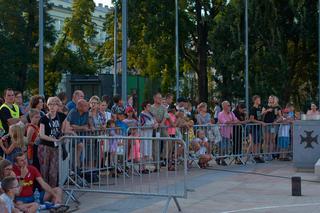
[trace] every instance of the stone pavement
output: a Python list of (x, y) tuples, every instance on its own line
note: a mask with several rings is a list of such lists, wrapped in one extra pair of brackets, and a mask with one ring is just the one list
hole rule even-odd
[[(297, 173), (293, 167), (292, 162), (280, 162), (274, 161), (270, 163), (260, 164), (252, 164), (240, 166), (234, 165), (223, 167), (214, 165), (205, 170), (202, 169), (192, 168), (189, 173), (188, 188), (193, 189), (188, 194), (188, 199), (178, 199), (184, 213), (204, 212), (221, 213), (245, 212), (252, 213), (275, 213), (279, 212), (284, 213), (298, 213), (302, 212), (309, 213), (320, 213), (320, 180), (312, 173)], [(163, 198), (103, 194), (93, 193), (83, 193), (80, 198), (81, 204), (76, 212), (109, 213), (123, 213), (130, 212), (137, 213), (162, 212), (165, 206), (167, 200)], [(301, 176), (304, 181), (302, 183), (302, 197), (291, 197), (291, 178), (293, 176)], [(168, 212), (176, 213), (179, 212), (171, 200)]]

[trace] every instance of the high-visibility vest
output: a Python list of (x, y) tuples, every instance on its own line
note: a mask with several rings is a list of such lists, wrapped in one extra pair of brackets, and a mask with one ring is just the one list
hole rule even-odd
[[(20, 117), (20, 113), (19, 106), (15, 104), (13, 104), (13, 106), (15, 110), (15, 111), (10, 108), (6, 103), (5, 103), (1, 105), (0, 110), (3, 108), (7, 108), (9, 111), (12, 118), (18, 118)], [(3, 126), (1, 120), (0, 121), (0, 129), (3, 129)]]

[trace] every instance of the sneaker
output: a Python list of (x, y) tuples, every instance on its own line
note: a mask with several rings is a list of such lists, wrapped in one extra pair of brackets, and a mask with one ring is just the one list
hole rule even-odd
[(220, 165), (220, 159), (216, 159), (215, 162), (216, 160), (217, 165)]
[(51, 213), (64, 213), (68, 211), (69, 207), (70, 206), (57, 204), (56, 205), (48, 211)]
[(265, 161), (272, 161), (273, 160), (273, 156), (272, 155), (269, 155), (265, 156), (264, 160), (265, 158)]
[(254, 159), (256, 162), (257, 163), (265, 163), (265, 161), (259, 157), (255, 157)]
[(227, 162), (226, 164), (225, 160), (221, 160), (221, 165), (223, 166), (227, 166)]
[(241, 165), (244, 164), (240, 161), (242, 160), (236, 159), (235, 162), (236, 165)]

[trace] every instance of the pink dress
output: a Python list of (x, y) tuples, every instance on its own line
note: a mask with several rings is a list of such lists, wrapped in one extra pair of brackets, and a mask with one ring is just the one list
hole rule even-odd
[[(129, 143), (128, 146), (129, 147), (128, 152), (128, 157), (130, 160), (134, 160), (136, 161), (140, 160), (140, 145), (141, 141), (137, 139), (133, 140), (129, 140), (128, 143)], [(129, 135), (133, 137), (138, 137), (139, 135), (135, 134), (137, 135)]]

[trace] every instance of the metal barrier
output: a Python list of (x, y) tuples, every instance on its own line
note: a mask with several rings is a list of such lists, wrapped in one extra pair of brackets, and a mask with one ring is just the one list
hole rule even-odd
[[(140, 137), (108, 136), (104, 135), (98, 136), (64, 136), (61, 141), (64, 146), (59, 145), (59, 185), (68, 195), (68, 203), (72, 199), (76, 200), (74, 192), (78, 191), (85, 192), (90, 192), (109, 193), (131, 195), (158, 196), (167, 198), (167, 202), (164, 211), (165, 213), (168, 208), (169, 202), (173, 199), (180, 212), (181, 210), (177, 198), (186, 198), (187, 194), (186, 184), (187, 166), (187, 147), (184, 141), (180, 139), (167, 137), (161, 139), (152, 137)], [(102, 143), (109, 143), (108, 149), (99, 149)], [(160, 148), (162, 142), (166, 148), (166, 151), (161, 153)], [(146, 149), (140, 149), (145, 146), (150, 148)]]
[(251, 160), (258, 161), (264, 160), (269, 161), (276, 157), (277, 157), (281, 160), (290, 160), (292, 153), (292, 140), (293, 142), (292, 135), (292, 123), (273, 123), (271, 124), (247, 124), (245, 127), (246, 141), (245, 154), (247, 157), (251, 157)]
[[(289, 123), (263, 124), (256, 124), (250, 123), (246, 124), (225, 124), (203, 125), (194, 125), (192, 134), (190, 131), (183, 131), (189, 135), (186, 137), (186, 143), (191, 145), (198, 142), (196, 140), (200, 138), (198, 134), (204, 133), (205, 140), (207, 140), (211, 148), (206, 152), (211, 153), (212, 158), (216, 160), (217, 164), (221, 164), (226, 165), (225, 159), (228, 159), (230, 163), (237, 160), (237, 163), (244, 164), (248, 162), (253, 162), (253, 163), (271, 160), (276, 156), (280, 159), (289, 160), (288, 156), (291, 157), (292, 151), (292, 125)], [(190, 156), (194, 153), (191, 146)], [(190, 137), (190, 133), (195, 136)], [(193, 162), (197, 161), (193, 158)]]

